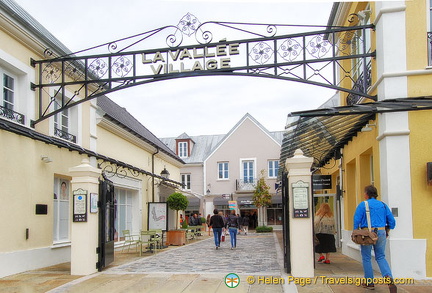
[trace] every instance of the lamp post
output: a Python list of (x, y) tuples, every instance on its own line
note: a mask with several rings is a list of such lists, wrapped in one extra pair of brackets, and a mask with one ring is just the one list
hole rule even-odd
[(162, 175), (160, 176), (166, 179), (169, 179), (170, 174), (168, 170), (164, 167), (165, 168), (161, 171), (160, 175)]

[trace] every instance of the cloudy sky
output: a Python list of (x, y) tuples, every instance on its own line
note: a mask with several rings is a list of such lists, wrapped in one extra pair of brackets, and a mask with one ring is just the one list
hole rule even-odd
[[(113, 93), (109, 97), (126, 109), (158, 137), (175, 137), (185, 132), (190, 135), (213, 134), (225, 134), (248, 112), (270, 131), (284, 130), (287, 114), (294, 111), (313, 109), (321, 105), (334, 94), (334, 90), (288, 81), (251, 77), (213, 77), (185, 78), (156, 82)], [(195, 15), (200, 22), (217, 21), (275, 24), (326, 25), (331, 11), (332, 2), (323, 0), (294, 2), (289, 0), (235, 1), (218, 0), (214, 1), (202, 0), (198, 1), (132, 0), (115, 1), (111, 0), (76, 0), (72, 1), (58, 0), (14, 0), (19, 4), (69, 48), (74, 52), (122, 38), (130, 36), (168, 25), (177, 25), (181, 18), (188, 13)], [(235, 37), (230, 33), (214, 26), (213, 31), (216, 40)], [(147, 49), (166, 48), (166, 44), (157, 39), (148, 41), (145, 45)], [(289, 34), (299, 32), (300, 28), (290, 28)], [(237, 39), (246, 39), (252, 36), (238, 35)], [(308, 31), (319, 30), (313, 27)]]

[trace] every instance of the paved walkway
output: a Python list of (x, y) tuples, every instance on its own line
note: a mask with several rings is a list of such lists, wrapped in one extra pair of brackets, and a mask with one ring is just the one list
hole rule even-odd
[(230, 272), (239, 275), (240, 282), (236, 288), (236, 292), (284, 292), (284, 286), (286, 292), (297, 292), (294, 285), (290, 291), (285, 282), (273, 285), (259, 284), (249, 284), (246, 280), (257, 279), (270, 276), (278, 279), (285, 278), (278, 262), (283, 255), (277, 253), (280, 249), (275, 234), (250, 234), (246, 236), (239, 234), (236, 249), (230, 250), (229, 237), (227, 237), (228, 242), (221, 243), (221, 249), (215, 250), (213, 237), (184, 246), (173, 248), (160, 253), (108, 269), (100, 273), (78, 279), (50, 291), (51, 293), (62, 292), (168, 292), (234, 292), (225, 283), (225, 278)]
[[(154, 255), (147, 252), (142, 258), (134, 250), (127, 253), (116, 251), (115, 262), (101, 273), (96, 273), (89, 276), (71, 276), (69, 263), (27, 272), (0, 279), (0, 293), (23, 292), (49, 292), (53, 293), (64, 292), (167, 292), (171, 293), (182, 292), (277, 292), (324, 293), (329, 292), (342, 293), (371, 292), (355, 285), (340, 285), (324, 282), (322, 276), (329, 280), (341, 280), (348, 277), (359, 277), (363, 275), (361, 264), (339, 253), (332, 254), (332, 261), (330, 265), (317, 263), (315, 270), (316, 281), (313, 285), (298, 286), (287, 284), (288, 276), (284, 272), (282, 265), (283, 258), (281, 245), (282, 241), (281, 231), (270, 234), (252, 234), (245, 236), (241, 234), (238, 238), (238, 248), (230, 251), (229, 236), (218, 251), (214, 249), (213, 237), (203, 236), (203, 240), (178, 247), (171, 246), (163, 251)], [(398, 285), (398, 292), (432, 292), (432, 281), (416, 281), (413, 285)], [(240, 283), (235, 289), (229, 288), (225, 283), (237, 280), (225, 278), (230, 272), (239, 275)], [(377, 285), (374, 292), (388, 292), (387, 285)], [(263, 283), (259, 284), (260, 279)], [(264, 284), (269, 282), (273, 284)]]

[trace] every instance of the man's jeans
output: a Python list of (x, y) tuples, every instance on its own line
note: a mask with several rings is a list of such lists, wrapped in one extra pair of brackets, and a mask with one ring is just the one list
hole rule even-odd
[(375, 259), (380, 269), (381, 273), (383, 277), (388, 277), (392, 278), (392, 274), (388, 263), (385, 257), (386, 237), (386, 230), (377, 230), (378, 239), (376, 245), (361, 245), (362, 265), (363, 263), (364, 276), (367, 280), (367, 284), (372, 284), (374, 278), (371, 260), (371, 254), (372, 246), (374, 249)]
[(212, 228), (213, 230), (215, 245), (216, 247), (220, 247), (220, 244), (222, 232), (222, 228)]
[(231, 244), (231, 247), (236, 247), (236, 239), (238, 231), (238, 229), (233, 227), (229, 227), (229, 231)]

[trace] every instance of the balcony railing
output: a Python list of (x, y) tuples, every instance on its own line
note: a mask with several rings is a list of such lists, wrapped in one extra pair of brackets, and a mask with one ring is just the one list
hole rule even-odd
[(60, 129), (56, 128), (54, 128), (54, 136), (56, 136), (66, 140), (70, 141), (74, 143), (76, 143), (76, 136), (69, 133)]
[(0, 116), (18, 123), (23, 124), (25, 123), (25, 117), (23, 114), (19, 113), (7, 108), (0, 106)]
[(432, 32), (428, 32), (427, 36), (428, 44), (428, 65), (431, 66), (432, 66)]
[(250, 192), (255, 190), (257, 181), (255, 178), (246, 180), (240, 179), (236, 180), (236, 191), (239, 192)]
[[(369, 88), (371, 85), (371, 62), (368, 62), (367, 66), (366, 77), (366, 81), (364, 76), (363, 72), (357, 80), (356, 80), (352, 89), (358, 91), (358, 92), (367, 93)], [(347, 97), (346, 100), (346, 104), (348, 105), (352, 105), (357, 104), (361, 101), (362, 97), (362, 96), (350, 93)]]

